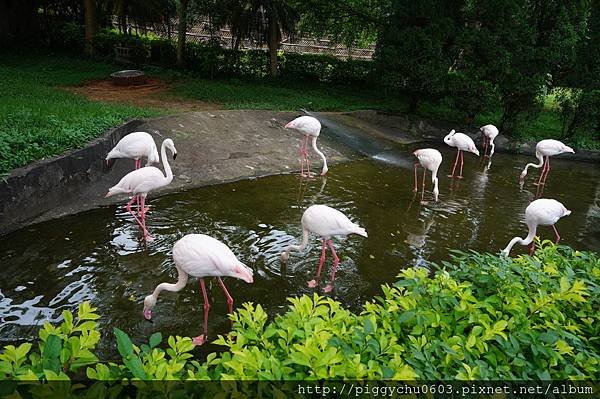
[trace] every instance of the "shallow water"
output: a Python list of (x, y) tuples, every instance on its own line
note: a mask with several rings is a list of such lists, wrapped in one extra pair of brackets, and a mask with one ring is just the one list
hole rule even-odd
[[(532, 184), (539, 175), (539, 169), (529, 173), (524, 189), (519, 189), (517, 178), (525, 163), (535, 161), (533, 157), (496, 154), (489, 170), (473, 154), (465, 154), (465, 178), (459, 181), (446, 177), (454, 158), (453, 151), (442, 147), (444, 159), (440, 173), (440, 202), (420, 205), (420, 196), (413, 193), (413, 158), (411, 148), (377, 153), (372, 160), (363, 160), (332, 167), (326, 179), (302, 180), (296, 175), (282, 175), (191, 190), (150, 200), (149, 229), (155, 240), (147, 245), (141, 242), (139, 230), (123, 206), (106, 207), (32, 226), (0, 238), (2, 269), (0, 276), (0, 341), (10, 343), (33, 338), (43, 321), (59, 322), (62, 309), (75, 309), (82, 300), (89, 300), (99, 309), (103, 338), (99, 351), (105, 357), (115, 356), (111, 328), (117, 326), (130, 334), (137, 343), (155, 331), (185, 336), (199, 335), (202, 325), (201, 294), (196, 280), (191, 280), (183, 291), (177, 293), (163, 292), (154, 311), (154, 323), (146, 322), (142, 315), (143, 299), (158, 283), (177, 279), (170, 252), (174, 241), (189, 233), (205, 233), (224, 241), (242, 261), (255, 270), (255, 283), (250, 285), (230, 278), (224, 279), (237, 305), (247, 301), (260, 303), (271, 316), (287, 309), (286, 297), (315, 292), (305, 284), (314, 276), (320, 253), (320, 241), (313, 236), (305, 253), (293, 253), (286, 267), (282, 267), (278, 256), (287, 245), (297, 242), (301, 234), (300, 219), (303, 210), (312, 204), (323, 203), (339, 209), (368, 231), (368, 239), (356, 236), (333, 240), (341, 261), (336, 278), (336, 289), (331, 295), (356, 311), (364, 301), (380, 293), (380, 284), (393, 282), (401, 269), (415, 265), (428, 267), (430, 263), (449, 259), (448, 248), (499, 252), (514, 235), (526, 236), (526, 227), (522, 221), (524, 209), (535, 197), (537, 187)], [(554, 159), (543, 197), (560, 200), (573, 213), (556, 223), (563, 242), (576, 248), (600, 251), (600, 171), (598, 165)], [(208, 284), (212, 306), (209, 321), (209, 339), (228, 331), (225, 299), (218, 284)], [(544, 238), (554, 238), (551, 227), (541, 227), (538, 233)], [(331, 258), (328, 253), (324, 278), (331, 272)], [(428, 174), (426, 200), (431, 200), (431, 182)], [(511, 254), (523, 253), (527, 248), (516, 245)]]

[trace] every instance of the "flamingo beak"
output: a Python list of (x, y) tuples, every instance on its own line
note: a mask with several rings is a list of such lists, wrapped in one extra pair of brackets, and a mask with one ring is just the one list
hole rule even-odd
[(143, 314), (144, 314), (145, 319), (151, 321), (152, 316), (152, 312), (151, 309), (147, 308), (144, 308)]
[(172, 155), (173, 159), (174, 161), (177, 157), (177, 153), (173, 153), (173, 157)]
[(293, 121), (292, 121), (288, 123), (283, 127), (285, 128), (289, 128), (293, 127), (291, 126)]

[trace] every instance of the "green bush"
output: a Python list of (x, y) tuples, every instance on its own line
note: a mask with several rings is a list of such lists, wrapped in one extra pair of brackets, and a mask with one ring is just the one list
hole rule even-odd
[[(383, 296), (367, 303), (360, 314), (352, 313), (335, 300), (317, 295), (291, 298), (289, 311), (270, 320), (260, 305), (246, 303), (231, 316), (235, 324), (229, 336), (219, 336), (215, 343), (227, 348), (223, 353), (210, 353), (205, 360), (194, 359), (191, 338), (169, 337), (165, 345), (159, 332), (152, 335), (147, 343), (134, 345), (124, 332), (115, 329), (117, 346), (122, 359), (117, 362), (101, 362), (93, 354), (99, 335), (95, 321), (98, 317), (87, 303), (80, 305), (76, 321), (68, 311), (63, 313), (64, 322), (56, 328), (47, 323), (40, 331), (38, 349), (34, 351), (31, 343), (5, 347), (0, 357), (0, 379), (27, 380), (48, 380), (80, 376), (84, 369), (89, 380), (98, 380), (91, 389), (103, 392), (123, 389), (124, 382), (143, 379), (162, 380), (216, 379), (267, 380), (347, 379), (502, 380), (598, 379), (600, 374), (600, 259), (597, 254), (578, 251), (546, 241), (533, 257), (523, 255), (511, 260), (496, 255), (454, 251), (452, 262), (443, 262), (434, 274), (424, 268), (412, 268), (402, 271), (396, 284), (383, 286)], [(146, 384), (145, 389), (159, 389)]]

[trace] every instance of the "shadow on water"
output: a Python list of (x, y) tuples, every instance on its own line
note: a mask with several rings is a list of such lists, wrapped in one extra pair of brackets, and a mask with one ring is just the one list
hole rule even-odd
[[(413, 147), (405, 150), (377, 149), (371, 155), (380, 161), (364, 160), (332, 167), (327, 178), (301, 179), (296, 175), (282, 175), (191, 190), (150, 200), (149, 228), (155, 240), (147, 245), (140, 242), (140, 233), (123, 206), (102, 208), (29, 227), (0, 239), (0, 257), (4, 266), (0, 277), (0, 338), (5, 343), (33, 338), (43, 321), (58, 322), (63, 309), (74, 309), (82, 300), (90, 300), (99, 310), (103, 338), (100, 350), (105, 358), (115, 356), (111, 328), (117, 326), (130, 334), (137, 344), (154, 332), (191, 336), (199, 335), (202, 325), (201, 293), (196, 280), (191, 280), (182, 292), (162, 294), (154, 313), (154, 324), (142, 318), (142, 301), (159, 282), (177, 280), (170, 253), (173, 243), (187, 233), (205, 233), (224, 241), (240, 259), (255, 270), (255, 283), (250, 285), (230, 278), (224, 279), (238, 306), (247, 301), (261, 304), (270, 315), (284, 312), (288, 305), (285, 297), (315, 292), (305, 284), (314, 276), (320, 253), (319, 240), (312, 236), (309, 249), (291, 256), (287, 266), (283, 269), (278, 256), (286, 246), (299, 240), (301, 233), (300, 218), (304, 209), (313, 204), (324, 203), (339, 209), (368, 230), (369, 238), (353, 236), (333, 240), (341, 260), (333, 296), (356, 311), (363, 302), (379, 294), (381, 284), (393, 282), (401, 269), (416, 265), (429, 267), (430, 263), (448, 260), (449, 248), (497, 252), (515, 235), (524, 236), (527, 228), (522, 221), (524, 209), (536, 195), (535, 172), (528, 177), (522, 190), (518, 187), (518, 174), (530, 158), (496, 153), (490, 166), (465, 153), (464, 180), (447, 179), (455, 154), (450, 148), (440, 148), (444, 157), (440, 174), (440, 203), (432, 202), (430, 174), (427, 178), (426, 205), (420, 205), (420, 194), (413, 193)], [(564, 243), (579, 249), (600, 250), (600, 169), (586, 164), (555, 159), (543, 195), (563, 202), (573, 213), (556, 224)], [(210, 339), (229, 331), (225, 300), (218, 284), (212, 282), (208, 284), (212, 306), (209, 321)], [(544, 238), (553, 238), (552, 229), (541, 227), (539, 233)], [(332, 259), (328, 257), (323, 273), (329, 277)], [(512, 254), (524, 253), (527, 248), (515, 247)], [(208, 345), (202, 351), (218, 349)]]

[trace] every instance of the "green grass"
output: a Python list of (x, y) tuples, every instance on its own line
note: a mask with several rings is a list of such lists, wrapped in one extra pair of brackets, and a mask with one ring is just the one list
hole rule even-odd
[(225, 109), (264, 109), (286, 111), (297, 111), (303, 108), (315, 111), (349, 111), (361, 109), (400, 110), (405, 108), (405, 104), (401, 99), (390, 96), (384, 96), (378, 91), (362, 88), (329, 86), (324, 84), (304, 82), (280, 81), (253, 81), (233, 79), (225, 80), (214, 80), (192, 79), (176, 83), (171, 93), (192, 99), (220, 103)]
[(89, 101), (83, 98), (60, 89), (61, 86), (78, 84), (87, 79), (104, 77), (116, 68), (113, 65), (55, 56), (3, 56), (0, 61), (0, 154), (0, 175), (36, 160), (58, 155), (67, 150), (80, 147), (110, 128), (132, 117), (149, 117), (157, 115), (157, 111), (122, 105), (115, 105)]

